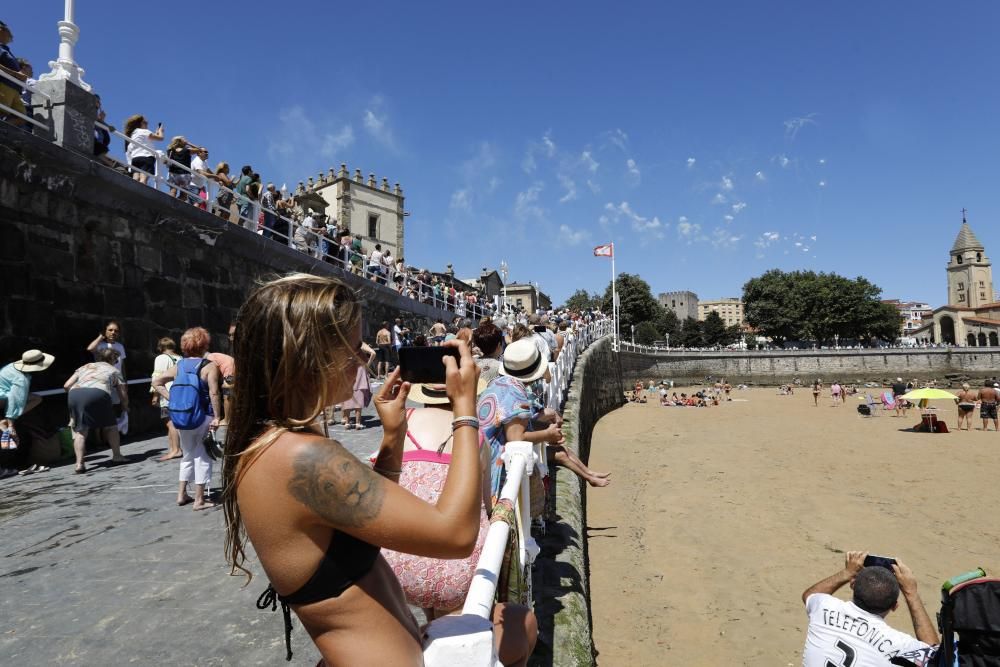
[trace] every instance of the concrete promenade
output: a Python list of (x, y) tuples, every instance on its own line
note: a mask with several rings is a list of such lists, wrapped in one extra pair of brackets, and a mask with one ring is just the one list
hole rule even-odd
[[(255, 576), (250, 586), (242, 587), (244, 579), (229, 576), (223, 553), (224, 527), (222, 507), (200, 512), (176, 505), (178, 461), (155, 461), (166, 449), (166, 436), (129, 443), (122, 450), (132, 463), (108, 468), (109, 450), (87, 455), (88, 474), (74, 475), (72, 462), (43, 473), (0, 480), (0, 588), (3, 592), (2, 630), (0, 634), (0, 665), (269, 665), (286, 664), (281, 612), (259, 611), (254, 604), (267, 584), (252, 554), (249, 562)], [(332, 426), (331, 435), (361, 457), (376, 449), (383, 433), (371, 408), (364, 419), (369, 428), (360, 432)], [(315, 665), (319, 656), (300, 623), (293, 618), (293, 665)], [(213, 474), (217, 489), (220, 470), (218, 463)]]

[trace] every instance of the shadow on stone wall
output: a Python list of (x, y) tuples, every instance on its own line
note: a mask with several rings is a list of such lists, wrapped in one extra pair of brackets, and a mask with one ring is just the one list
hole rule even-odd
[[(530, 665), (578, 667), (595, 664), (589, 594), (589, 572), (586, 533), (586, 486), (571, 472), (550, 465), (550, 472), (554, 477), (554, 496), (546, 522), (546, 533), (538, 540), (542, 551), (536, 562), (534, 585), (535, 608), (539, 624), (539, 641)], [(617, 354), (613, 352), (610, 337), (591, 345), (578, 361), (563, 413), (566, 446), (576, 452), (584, 462), (588, 461), (593, 427), (601, 417), (623, 404), (622, 376)]]

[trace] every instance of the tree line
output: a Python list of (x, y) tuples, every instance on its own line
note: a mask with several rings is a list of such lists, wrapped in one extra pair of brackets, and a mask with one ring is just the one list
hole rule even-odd
[[(878, 340), (893, 341), (899, 337), (903, 318), (894, 305), (880, 302), (881, 289), (863, 277), (851, 279), (832, 273), (805, 271), (786, 272), (774, 269), (744, 283), (742, 298), (746, 324), (754, 337), (763, 335), (779, 345), (789, 341), (810, 341), (820, 345), (828, 345), (840, 340), (871, 342)], [(681, 321), (673, 311), (658, 302), (646, 281), (637, 275), (622, 273), (616, 278), (620, 307), (620, 332), (628, 340), (635, 325), (635, 343), (646, 345), (668, 340), (671, 347), (709, 347), (729, 345), (740, 340), (745, 332), (737, 325), (727, 327), (719, 314), (711, 311), (704, 321), (688, 318)], [(610, 280), (603, 295), (578, 289), (565, 303), (565, 307), (576, 310), (595, 308), (610, 313), (612, 309), (612, 287)]]

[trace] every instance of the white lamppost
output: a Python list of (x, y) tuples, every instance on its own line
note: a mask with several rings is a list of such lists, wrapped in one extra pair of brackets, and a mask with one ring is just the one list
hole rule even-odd
[(635, 345), (635, 337), (634, 339), (635, 333), (635, 324), (631, 325), (631, 343), (634, 348)]
[(509, 273), (507, 264), (504, 259), (500, 261), (500, 273), (503, 281), (502, 292), (502, 307), (501, 312), (507, 313), (507, 285)]
[(671, 334), (667, 333), (665, 334), (666, 338), (666, 344), (667, 350), (669, 353), (670, 347), (670, 335)]
[(64, 20), (57, 22), (58, 32), (60, 36), (59, 54), (57, 60), (48, 62), (52, 70), (40, 76), (38, 80), (49, 80), (64, 79), (69, 81), (89, 92), (92, 87), (82, 80), (84, 70), (78, 66), (73, 57), (73, 50), (79, 36), (79, 29), (74, 22), (74, 0), (65, 0)]

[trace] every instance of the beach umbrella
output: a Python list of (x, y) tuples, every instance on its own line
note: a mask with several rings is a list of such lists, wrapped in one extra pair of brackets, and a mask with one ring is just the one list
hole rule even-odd
[(956, 399), (956, 395), (950, 392), (944, 390), (933, 388), (922, 388), (913, 390), (903, 395), (902, 398), (909, 401), (931, 400), (942, 399)]

